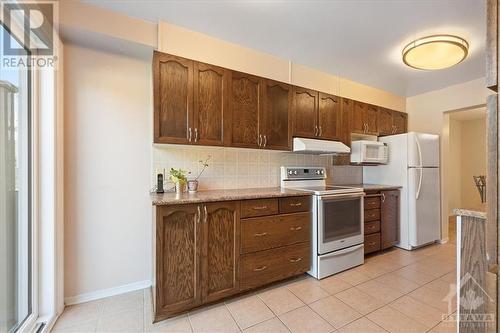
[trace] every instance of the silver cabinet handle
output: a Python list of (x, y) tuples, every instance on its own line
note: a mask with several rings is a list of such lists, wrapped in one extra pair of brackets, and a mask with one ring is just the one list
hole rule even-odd
[(266, 267), (268, 266), (259, 266), (261, 267), (257, 267), (252, 270), (254, 271), (262, 271), (268, 268)]
[(296, 227), (291, 227), (290, 230), (293, 231), (297, 231), (302, 230), (302, 227), (300, 226)]
[(319, 135), (317, 136), (322, 136), (322, 128), (323, 127), (319, 126)]
[(261, 232), (263, 233), (256, 233), (255, 232), (254, 237), (260, 237), (265, 236), (269, 233), (265, 232)]
[(262, 136), (263, 135), (259, 134), (258, 142), (258, 146), (261, 147), (262, 145)]
[(206, 225), (208, 217), (206, 204), (204, 207), (204, 222)]
[(380, 201), (385, 202), (385, 198), (386, 200), (385, 195), (383, 192), (381, 195), (382, 196), (382, 200)]
[(303, 204), (300, 202), (296, 203), (290, 203), (290, 206), (295, 207), (299, 207)]
[(197, 218), (197, 222), (199, 225), (201, 218), (201, 210), (199, 205), (198, 204), (197, 211), (197, 216), (196, 220)]
[(188, 142), (191, 142), (192, 138), (192, 129), (190, 128), (188, 128)]
[(292, 263), (295, 263), (300, 261), (304, 258), (300, 257), (297, 257), (299, 258), (292, 258), (288, 260)]
[(257, 206), (252, 208), (254, 210), (264, 210), (268, 208), (268, 206)]
[(263, 143), (263, 147), (266, 147), (267, 143), (267, 135), (265, 135), (263, 136), (264, 140)]
[(318, 128), (316, 125), (314, 128), (314, 135), (317, 136), (318, 134)]
[(195, 134), (194, 141), (197, 142), (198, 142), (198, 128), (195, 128)]

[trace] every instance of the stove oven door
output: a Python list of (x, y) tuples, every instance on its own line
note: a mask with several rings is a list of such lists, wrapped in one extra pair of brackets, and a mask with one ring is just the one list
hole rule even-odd
[(364, 193), (355, 193), (357, 194), (328, 195), (318, 196), (318, 203), (317, 219), (318, 227), (318, 250), (319, 254), (324, 254), (363, 243), (364, 239), (363, 232), (364, 209), (363, 202)]

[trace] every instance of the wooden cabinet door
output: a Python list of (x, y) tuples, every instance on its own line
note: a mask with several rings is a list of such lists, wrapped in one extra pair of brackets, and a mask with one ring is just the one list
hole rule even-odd
[(393, 111), (382, 107), (378, 107), (378, 126), (379, 134), (382, 135), (389, 135), (394, 134), (393, 117)]
[(319, 98), (318, 121), (319, 135), (322, 139), (339, 140), (340, 136), (340, 109), (341, 111), (340, 99), (339, 97), (319, 92)]
[(224, 113), (228, 113), (227, 107), (228, 97), (229, 73), (226, 69), (202, 63), (195, 63), (194, 74), (194, 102), (193, 119), (192, 142), (203, 145), (223, 145), (223, 123)]
[(340, 140), (345, 144), (350, 147), (351, 145), (351, 115), (353, 111), (353, 101), (346, 98), (341, 98), (341, 136)]
[(211, 203), (203, 205), (203, 247), (202, 270), (202, 298), (204, 303), (213, 301), (233, 294), (239, 291), (239, 264), (240, 242), (240, 213), (239, 202), (221, 202)]
[(364, 120), (366, 124), (367, 132), (369, 134), (378, 135), (378, 110), (377, 106), (372, 105), (368, 104), (365, 109), (364, 116)]
[(189, 309), (201, 304), (201, 295), (199, 285), (200, 276), (199, 272), (200, 240), (200, 228), (199, 211), (197, 205), (181, 205), (177, 206), (165, 206), (159, 207), (156, 224), (156, 291), (156, 314), (169, 315)]
[(406, 133), (407, 131), (407, 119), (408, 115), (406, 113), (400, 112), (393, 112), (393, 116), (394, 134), (399, 134)]
[(365, 117), (365, 110), (367, 106), (366, 104), (358, 101), (354, 101), (352, 110), (351, 115), (351, 128), (352, 132), (359, 133), (365, 133), (366, 131), (366, 125), (364, 117)]
[(318, 133), (317, 126), (318, 94), (317, 91), (307, 89), (298, 87), (294, 87), (294, 127), (293, 136), (298, 137), (307, 137), (312, 138), (316, 137)]
[(229, 97), (229, 108), (228, 117), (224, 121), (227, 127), (225, 135), (227, 135), (226, 144), (235, 147), (260, 148), (261, 138), (260, 121), (259, 116), (261, 115), (262, 101), (262, 79), (258, 77), (243, 73), (232, 71), (231, 74)]
[(193, 70), (194, 62), (190, 60), (154, 51), (153, 64), (154, 109), (154, 143), (189, 143), (189, 131), (192, 114), (193, 104)]
[(381, 249), (386, 249), (395, 245), (399, 242), (399, 235), (400, 213), (400, 190), (391, 190), (389, 191), (382, 191), (381, 214), (381, 227), (380, 225), (381, 233)]
[(265, 80), (265, 88), (264, 99), (265, 97), (263, 112), (261, 116), (262, 123), (264, 124), (263, 129), (264, 137), (262, 143), (262, 148), (281, 150), (291, 150), (291, 114), (293, 97), (292, 86), (282, 83), (269, 80)]

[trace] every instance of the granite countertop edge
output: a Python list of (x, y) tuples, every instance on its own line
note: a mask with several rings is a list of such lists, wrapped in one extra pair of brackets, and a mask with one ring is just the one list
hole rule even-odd
[(179, 195), (173, 192), (167, 192), (162, 194), (152, 193), (150, 195), (153, 206), (185, 204), (205, 202), (230, 201), (253, 199), (273, 198), (297, 196), (308, 196), (312, 194), (302, 191), (286, 189), (281, 189), (279, 186), (274, 188), (261, 188), (243, 189), (221, 190), (201, 190), (195, 193), (183, 193)]
[(475, 218), (486, 219), (486, 212), (481, 210), (477, 210), (460, 208), (455, 208), (453, 211), (454, 214), (460, 216), (474, 217)]

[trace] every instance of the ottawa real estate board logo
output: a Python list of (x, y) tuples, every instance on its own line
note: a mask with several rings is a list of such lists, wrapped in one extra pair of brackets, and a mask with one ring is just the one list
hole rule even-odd
[(58, 5), (57, 1), (10, 1), (0, 0), (1, 18), (2, 29), (0, 51), (1, 63), (0, 67), (3, 69), (14, 68), (18, 69), (23, 68), (29, 69), (46, 68), (54, 68), (57, 61), (56, 43), (57, 33), (57, 23)]

